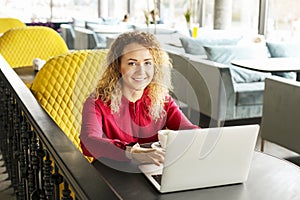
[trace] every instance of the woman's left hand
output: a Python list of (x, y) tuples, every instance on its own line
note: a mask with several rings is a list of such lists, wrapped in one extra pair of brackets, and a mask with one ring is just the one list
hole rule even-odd
[(152, 163), (159, 166), (164, 160), (165, 152), (163, 149), (159, 148), (145, 148), (141, 147), (138, 143), (131, 147), (130, 152), (132, 159), (138, 162), (139, 163)]

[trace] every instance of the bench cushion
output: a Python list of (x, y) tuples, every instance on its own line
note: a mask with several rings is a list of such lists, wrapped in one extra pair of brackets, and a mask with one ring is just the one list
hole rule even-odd
[(256, 59), (263, 58), (267, 58), (268, 56), (267, 48), (259, 45), (239, 46), (234, 46), (225, 45), (221, 46), (205, 46), (204, 48), (206, 52), (208, 59), (216, 62), (228, 65), (230, 68), (231, 74), (234, 82), (239, 83), (246, 83), (264, 81), (265, 78), (271, 76), (271, 73), (257, 72), (257, 71), (245, 69), (231, 65), (231, 61), (235, 59), (250, 59), (254, 58)]
[(186, 37), (181, 37), (179, 38), (183, 47), (185, 51), (185, 53), (196, 55), (204, 55), (206, 54), (204, 48), (204, 46), (211, 45), (211, 46), (220, 45), (237, 45), (238, 41), (242, 38), (241, 37), (237, 38), (224, 38), (204, 37), (194, 38)]
[(236, 106), (256, 105), (262, 105), (263, 101), (264, 83), (265, 82), (256, 82), (254, 83), (244, 83), (234, 84), (234, 88), (236, 93)]
[[(271, 57), (299, 57), (300, 55), (300, 43), (296, 43), (278, 42), (267, 42), (266, 44), (270, 53)], [(296, 80), (296, 73), (294, 72), (277, 72), (272, 74), (275, 75), (290, 79)]]

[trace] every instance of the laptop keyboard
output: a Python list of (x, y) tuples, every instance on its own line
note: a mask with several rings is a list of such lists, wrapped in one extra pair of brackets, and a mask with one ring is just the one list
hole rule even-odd
[(155, 181), (159, 183), (159, 186), (161, 184), (161, 180), (162, 176), (161, 174), (156, 174), (158, 175), (151, 175), (154, 179)]

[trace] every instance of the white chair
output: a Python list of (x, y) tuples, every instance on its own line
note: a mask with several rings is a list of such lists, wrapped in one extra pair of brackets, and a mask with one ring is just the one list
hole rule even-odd
[(91, 30), (84, 28), (75, 27), (74, 29), (75, 33), (74, 49), (76, 50), (89, 49), (102, 49), (106, 48), (106, 43), (101, 43), (99, 40), (99, 39), (95, 33)]
[(69, 49), (74, 49), (74, 45), (75, 35), (74, 30), (71, 24), (62, 24), (60, 25), (61, 33), (61, 34), (67, 45)]

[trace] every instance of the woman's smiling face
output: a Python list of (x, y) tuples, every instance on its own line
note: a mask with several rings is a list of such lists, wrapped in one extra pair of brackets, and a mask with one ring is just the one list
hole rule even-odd
[(154, 75), (154, 69), (153, 58), (149, 50), (143, 46), (137, 43), (131, 43), (124, 48), (122, 57), (121, 58), (121, 64), (120, 69), (122, 76), (123, 86), (123, 90), (131, 93), (136, 92), (142, 92), (149, 84), (152, 80)]

